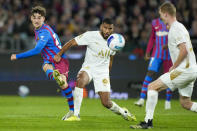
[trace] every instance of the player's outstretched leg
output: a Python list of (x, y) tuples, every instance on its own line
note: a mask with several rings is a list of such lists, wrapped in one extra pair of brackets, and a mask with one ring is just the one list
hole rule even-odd
[(167, 110), (171, 109), (171, 102), (172, 92), (168, 87), (166, 90), (166, 95), (165, 108)]
[(140, 106), (138, 107), (144, 106), (144, 102), (146, 97), (147, 92), (147, 88), (150, 82), (152, 82), (153, 79), (151, 79), (153, 78), (147, 75), (145, 78), (144, 82), (143, 83), (140, 95), (140, 99), (134, 103), (135, 105)]
[(101, 102), (103, 105), (105, 107), (109, 109), (116, 114), (121, 115), (125, 120), (132, 121), (136, 121), (136, 117), (127, 110), (129, 109), (123, 108), (119, 106), (114, 102), (110, 100), (110, 92), (98, 92), (99, 96), (100, 96)]
[(123, 107), (123, 108), (117, 105), (115, 102), (111, 101), (112, 103), (111, 109), (110, 107), (109, 109), (116, 114), (121, 115), (125, 120), (132, 121), (136, 121), (136, 119), (135, 115), (131, 114), (127, 108)]

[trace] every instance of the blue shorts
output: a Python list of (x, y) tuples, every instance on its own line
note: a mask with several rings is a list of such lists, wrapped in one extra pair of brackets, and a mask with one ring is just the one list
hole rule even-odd
[(55, 69), (59, 71), (60, 73), (64, 75), (68, 78), (69, 66), (69, 64), (68, 59), (62, 58), (61, 59), (57, 64), (54, 60), (54, 62), (47, 61), (49, 60), (44, 60), (43, 66), (46, 64), (52, 64), (54, 68)]
[(159, 72), (159, 70), (163, 62), (163, 61), (164, 60), (160, 59), (154, 57), (151, 57), (148, 68), (149, 71), (152, 71)]

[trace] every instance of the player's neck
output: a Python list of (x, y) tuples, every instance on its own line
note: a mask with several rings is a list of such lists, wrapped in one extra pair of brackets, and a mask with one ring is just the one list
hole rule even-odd
[(172, 23), (173, 24), (176, 20), (177, 22), (176, 17), (171, 17), (171, 18), (168, 23), (168, 24), (171, 28)]
[(105, 39), (101, 31), (99, 31), (100, 34), (103, 39)]
[(38, 27), (34, 27), (35, 30), (39, 30), (43, 25), (45, 23), (43, 23)]

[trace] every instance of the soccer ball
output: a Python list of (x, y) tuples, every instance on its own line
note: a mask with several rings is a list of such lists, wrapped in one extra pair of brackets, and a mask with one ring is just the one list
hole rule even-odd
[(30, 92), (29, 88), (27, 86), (23, 85), (21, 85), (20, 87), (19, 85), (18, 92), (19, 96), (24, 97), (26, 97)]
[(125, 41), (124, 37), (120, 34), (114, 33), (116, 34), (112, 34), (108, 37), (107, 42), (109, 48), (114, 51), (120, 51), (125, 45)]

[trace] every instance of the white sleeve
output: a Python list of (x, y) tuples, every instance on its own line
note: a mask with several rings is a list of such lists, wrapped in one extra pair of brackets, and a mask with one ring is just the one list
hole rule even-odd
[(183, 30), (180, 28), (179, 27), (176, 31), (175, 33), (174, 31), (175, 42), (177, 46), (182, 43), (186, 43), (187, 42), (186, 37), (186, 35), (185, 35)]
[(78, 45), (88, 45), (89, 44), (90, 34), (89, 32), (86, 32), (74, 38)]

